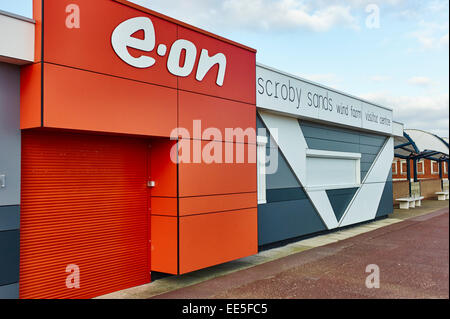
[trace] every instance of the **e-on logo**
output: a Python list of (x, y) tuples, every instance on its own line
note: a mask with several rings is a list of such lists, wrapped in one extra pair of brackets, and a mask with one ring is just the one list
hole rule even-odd
[[(113, 32), (111, 39), (113, 48), (116, 53), (123, 61), (132, 66), (138, 68), (151, 68), (156, 62), (155, 58), (145, 55), (138, 57), (133, 57), (128, 51), (128, 47), (148, 52), (154, 51), (156, 44), (156, 39), (154, 26), (151, 20), (146, 17), (136, 17), (125, 21), (118, 25)], [(194, 69), (197, 58), (197, 47), (191, 41), (180, 39), (172, 43), (167, 62), (167, 67), (170, 73), (179, 77), (186, 77), (190, 75)], [(223, 86), (226, 70), (227, 60), (225, 54), (219, 53), (210, 57), (207, 49), (202, 48), (196, 72), (196, 79), (201, 82), (206, 75), (216, 64), (219, 66), (216, 83), (219, 86)], [(156, 51), (158, 55), (162, 57), (167, 54), (167, 46), (164, 44), (159, 44)], [(144, 30), (144, 39), (139, 39), (131, 36), (139, 30)], [(180, 67), (183, 50), (185, 54), (184, 64)]]

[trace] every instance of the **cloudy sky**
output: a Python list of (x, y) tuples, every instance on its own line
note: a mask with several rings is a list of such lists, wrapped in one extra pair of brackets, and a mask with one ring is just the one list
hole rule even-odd
[[(395, 119), (404, 123), (407, 128), (425, 129), (446, 138), (449, 134), (449, 1), (440, 0), (190, 0), (132, 0), (137, 3), (252, 47), (258, 50), (257, 58), (259, 62), (379, 103), (393, 108)], [(0, 9), (6, 10), (29, 16), (31, 11), (31, 0), (0, 0)], [(374, 15), (379, 11), (379, 19)]]

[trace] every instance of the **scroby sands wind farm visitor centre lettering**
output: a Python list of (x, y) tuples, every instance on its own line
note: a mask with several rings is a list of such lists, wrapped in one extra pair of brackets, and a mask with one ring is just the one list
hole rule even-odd
[[(256, 50), (123, 0), (33, 0), (33, 20), (0, 11), (0, 298), (89, 298), (151, 282), (152, 273), (159, 272), (177, 276), (255, 254), (266, 245), (379, 218), (392, 212), (392, 184), (390, 170), (393, 154), (393, 135), (402, 134), (402, 126), (392, 121), (392, 110), (264, 66), (256, 66)], [(181, 151), (181, 144), (189, 148), (234, 150), (231, 162), (222, 153), (212, 161), (183, 162), (171, 159), (172, 150)], [(79, 7), (80, 28), (66, 28), (68, 5)], [(255, 132), (242, 140), (226, 133), (230, 131)], [(216, 134), (197, 134), (196, 127), (213, 130)], [(68, 275), (79, 278), (78, 284), (67, 285)]]

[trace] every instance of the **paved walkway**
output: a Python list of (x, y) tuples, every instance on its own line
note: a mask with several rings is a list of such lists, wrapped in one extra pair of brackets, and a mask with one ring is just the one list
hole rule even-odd
[[(359, 225), (327, 234), (318, 236), (303, 240), (281, 247), (263, 251), (256, 255), (247, 257), (179, 276), (172, 276), (157, 280), (151, 283), (127, 289), (98, 297), (101, 299), (145, 299), (160, 295), (187, 287), (192, 286), (240, 271), (260, 265), (289, 256), (301, 253), (311, 249), (335, 243), (391, 225), (399, 223), (407, 219), (424, 215), (438, 210), (444, 208), (448, 208), (448, 201), (425, 200), (422, 207), (409, 210), (402, 210), (396, 209), (389, 218), (365, 224)], [(180, 294), (177, 298), (184, 298)]]
[[(185, 299), (208, 298), (414, 298), (449, 298), (449, 211), (448, 206), (435, 212), (401, 221), (399, 218), (395, 223), (342, 240), (335, 238), (329, 243), (249, 268), (156, 296), (153, 298), (176, 298)], [(380, 270), (380, 289), (367, 289), (365, 283), (368, 275), (365, 271), (368, 264), (377, 264)]]

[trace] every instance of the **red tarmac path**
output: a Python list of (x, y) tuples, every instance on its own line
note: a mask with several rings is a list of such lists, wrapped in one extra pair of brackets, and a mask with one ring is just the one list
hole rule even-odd
[[(239, 299), (244, 298), (361, 298), (449, 298), (449, 211), (448, 207), (432, 213), (413, 218), (325, 246), (318, 247), (263, 264), (154, 297), (158, 299), (172, 298), (176, 299), (225, 298)], [(368, 275), (365, 271), (368, 264), (377, 264), (380, 269), (380, 289), (366, 289), (365, 282)]]

